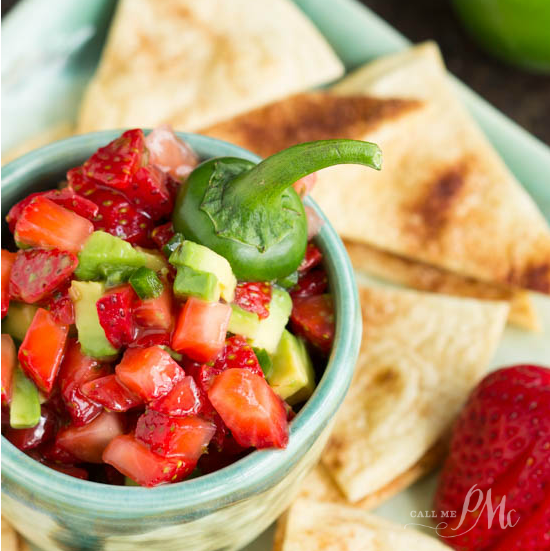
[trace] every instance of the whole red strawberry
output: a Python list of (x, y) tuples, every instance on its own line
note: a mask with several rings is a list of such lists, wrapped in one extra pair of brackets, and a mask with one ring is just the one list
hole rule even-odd
[[(474, 391), (458, 419), (452, 437), (450, 453), (444, 466), (434, 504), (442, 523), (438, 531), (448, 544), (460, 551), (541, 551), (550, 549), (550, 369), (532, 365), (519, 365), (501, 369), (487, 376)], [(456, 511), (454, 518), (448, 516)]]

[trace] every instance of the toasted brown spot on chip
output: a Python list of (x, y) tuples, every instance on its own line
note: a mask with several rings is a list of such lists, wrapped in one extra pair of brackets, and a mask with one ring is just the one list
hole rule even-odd
[(512, 273), (512, 278), (510, 282), (527, 288), (539, 291), (543, 293), (550, 293), (550, 260), (539, 264), (535, 264), (528, 267), (522, 276), (520, 281), (516, 281)]

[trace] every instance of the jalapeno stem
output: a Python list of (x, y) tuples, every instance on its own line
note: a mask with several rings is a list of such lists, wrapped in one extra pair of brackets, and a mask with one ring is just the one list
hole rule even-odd
[(364, 141), (335, 139), (311, 142), (299, 144), (277, 153), (263, 161), (250, 170), (234, 179), (225, 191), (226, 197), (230, 202), (238, 201), (242, 207), (252, 209), (263, 203), (269, 203), (276, 199), (290, 186), (301, 178), (324, 168), (340, 164), (357, 164), (380, 170), (382, 163), (382, 152), (376, 144)]

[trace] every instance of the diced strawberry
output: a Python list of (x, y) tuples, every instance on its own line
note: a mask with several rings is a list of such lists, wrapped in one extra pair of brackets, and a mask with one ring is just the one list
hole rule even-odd
[(66, 285), (53, 292), (51, 296), (44, 305), (50, 312), (57, 323), (61, 324), (70, 325), (75, 323), (74, 304), (68, 293), (69, 285)]
[(150, 409), (169, 416), (178, 417), (200, 413), (204, 406), (204, 396), (193, 377), (189, 376), (185, 376), (180, 382), (176, 383), (170, 392), (164, 396), (154, 401), (149, 404)]
[(133, 305), (135, 300), (137, 300), (137, 295), (130, 284), (124, 284), (108, 291), (97, 301), (96, 306), (100, 325), (103, 329), (108, 340), (117, 349), (129, 344), (135, 338), (136, 330), (133, 319)]
[(16, 258), (16, 254), (3, 249), (2, 248), (1, 255), (1, 317), (4, 318), (8, 311), (10, 298), (9, 286), (11, 270)]
[(35, 198), (41, 196), (51, 200), (56, 203), (64, 207), (89, 220), (96, 216), (98, 212), (98, 207), (92, 202), (77, 194), (69, 186), (61, 190), (51, 190), (44, 192), (39, 192), (31, 194), (11, 208), (6, 217), (10, 231), (14, 233), (16, 223), (26, 206)]
[(294, 332), (304, 338), (319, 349), (326, 354), (330, 352), (334, 338), (335, 325), (333, 305), (331, 296), (326, 294), (300, 298), (293, 299), (293, 308), (291, 316), (291, 323)]
[(40, 446), (39, 451), (42, 456), (49, 462), (57, 464), (62, 464), (68, 466), (80, 462), (77, 458), (65, 449), (59, 446), (56, 439), (54, 439)]
[(158, 226), (153, 229), (151, 233), (151, 237), (159, 249), (162, 249), (167, 242), (175, 235), (172, 223), (173, 222), (169, 222), (162, 225)]
[(139, 418), (136, 428), (135, 437), (150, 447), (151, 451), (165, 457), (177, 457), (182, 459), (187, 463), (196, 463), (200, 457), (205, 451), (215, 431), (214, 424), (197, 416), (192, 415), (177, 418), (167, 416), (152, 410), (149, 410)]
[(252, 348), (242, 336), (234, 335), (226, 340), (224, 349), (214, 363), (214, 369), (218, 369), (220, 372), (226, 369), (235, 368), (243, 368), (247, 369), (263, 378), (264, 375), (257, 358)]
[(214, 445), (210, 445), (207, 453), (203, 454), (199, 460), (198, 466), (203, 474), (214, 472), (231, 464), (248, 454), (252, 450), (240, 446), (229, 433), (222, 441), (219, 446)]
[(43, 461), (43, 464), (57, 471), (72, 477), (84, 480), (89, 480), (89, 474), (87, 470), (83, 468), (72, 465), (65, 465), (47, 462), (48, 461)]
[(155, 129), (144, 139), (149, 152), (149, 163), (156, 165), (163, 171), (169, 174), (178, 182), (187, 177), (192, 170), (196, 167), (199, 161), (198, 157), (187, 144), (178, 138), (169, 126), (165, 125)]
[(232, 311), (230, 305), (221, 303), (207, 302), (193, 297), (188, 299), (180, 312), (172, 338), (172, 348), (178, 352), (184, 353), (192, 359), (201, 362), (206, 362), (214, 360), (223, 348), (228, 326)]
[(51, 439), (55, 435), (56, 421), (55, 414), (46, 406), (42, 404), (40, 420), (37, 425), (31, 428), (23, 429), (16, 429), (10, 428), (5, 433), (6, 438), (15, 446), (19, 449), (24, 451), (32, 449)]
[(134, 308), (134, 318), (137, 324), (143, 327), (161, 329), (167, 331), (171, 331), (174, 321), (172, 308), (173, 300), (171, 286), (166, 284), (160, 296), (156, 298), (144, 299), (137, 299)]
[(171, 339), (170, 333), (162, 331), (150, 330), (144, 330), (146, 331), (139, 330), (135, 340), (129, 344), (129, 348), (147, 348), (153, 346), (163, 346), (170, 347)]
[(83, 394), (93, 401), (101, 405), (110, 411), (123, 412), (143, 404), (143, 400), (130, 391), (123, 385), (118, 380), (114, 374), (86, 382), (80, 387)]
[(121, 361), (116, 367), (116, 374), (120, 382), (131, 391), (139, 396), (145, 401), (155, 400), (168, 393), (173, 387), (178, 382), (185, 376), (182, 369), (165, 350), (157, 346), (147, 348), (131, 348), (127, 349)]
[(321, 252), (316, 245), (312, 243), (308, 243), (306, 250), (305, 256), (303, 260), (298, 269), (299, 273), (304, 273), (319, 265), (323, 261), (323, 256)]
[(104, 187), (85, 179), (82, 183), (74, 185), (76, 191), (97, 205), (99, 211), (96, 217), (92, 220), (95, 230), (102, 230), (136, 245), (146, 246), (150, 245), (149, 233), (153, 226), (153, 221), (143, 212), (135, 207), (123, 193), (114, 189)]
[(2, 405), (7, 405), (11, 402), (13, 373), (15, 368), (17, 358), (15, 345), (12, 338), (9, 334), (1, 334), (1, 399)]
[(57, 443), (60, 447), (65, 449), (81, 461), (91, 463), (101, 463), (103, 452), (111, 440), (124, 433), (123, 420), (121, 414), (109, 412), (103, 412), (95, 419), (86, 425), (80, 427), (70, 426), (59, 431), (56, 439)]
[(326, 290), (328, 286), (328, 279), (326, 273), (323, 268), (318, 268), (301, 275), (296, 286), (291, 290), (290, 294), (293, 299), (306, 297), (323, 294)]
[(136, 173), (130, 186), (126, 193), (133, 204), (147, 213), (153, 220), (157, 220), (171, 213), (173, 208), (173, 199), (167, 187), (167, 177), (165, 173), (154, 165), (149, 165), (140, 168)]
[(81, 385), (89, 381), (108, 375), (109, 371), (95, 359), (83, 354), (79, 343), (71, 338), (68, 343), (66, 352), (59, 373), (60, 388), (63, 400), (75, 426), (82, 426), (93, 420), (103, 411), (103, 407), (87, 398), (80, 390)]
[(32, 249), (30, 250), (19, 250), (11, 272), (9, 289), (11, 298), (29, 303), (34, 303), (43, 299), (68, 280), (78, 264), (78, 258), (72, 253), (55, 249)]
[(271, 300), (272, 292), (271, 284), (264, 282), (241, 282), (236, 285), (234, 302), (243, 309), (258, 314), (260, 319), (269, 317), (269, 304)]
[(245, 448), (253, 446), (259, 449), (271, 447), (285, 448), (288, 441), (288, 425), (286, 411), (282, 401), (263, 378), (246, 369), (229, 369), (218, 375), (208, 393), (209, 399), (231, 432), (238, 444)]
[[(472, 549), (483, 551), (531, 551), (548, 549), (548, 533), (550, 513), (549, 489), (550, 485), (550, 369), (532, 365), (519, 365), (498, 370), (485, 377), (474, 390), (454, 426), (449, 454), (442, 472), (435, 500), (435, 511), (445, 511), (445, 522), (439, 531), (448, 543), (457, 550)], [(503, 508), (500, 512), (501, 519), (489, 517), (489, 506), (496, 512), (500, 502)], [(456, 510), (456, 518), (447, 514)], [(471, 497), (468, 504), (467, 496), (470, 492)]]
[(103, 453), (103, 461), (113, 466), (119, 471), (142, 486), (151, 487), (170, 482), (176, 482), (188, 476), (196, 466), (192, 463), (188, 465), (181, 458), (166, 458), (154, 453), (144, 444), (136, 439), (132, 433), (114, 438)]
[(85, 242), (94, 229), (93, 224), (88, 220), (44, 197), (37, 197), (28, 204), (17, 221), (14, 235), (17, 242), (35, 247), (52, 248), (57, 248), (64, 251), (68, 251), (76, 254), (81, 250)]
[(317, 174), (318, 173), (314, 172), (301, 178), (294, 183), (293, 187), (300, 197), (303, 197), (309, 194), (315, 185), (317, 178)]
[(18, 358), (24, 371), (30, 376), (37, 386), (47, 394), (51, 392), (63, 358), (69, 326), (57, 324), (50, 313), (43, 308), (39, 308), (36, 312), (32, 322), (19, 349)]
[(106, 146), (98, 149), (82, 166), (85, 176), (107, 186), (121, 190), (127, 189), (130, 185), (134, 176), (141, 166), (145, 147), (144, 135), (141, 129), (133, 129), (125, 132), (118, 138), (111, 142)]
[(196, 363), (193, 365), (185, 368), (186, 373), (190, 374), (203, 392), (207, 393), (211, 386), (216, 376), (223, 372), (226, 367), (222, 364), (218, 364), (217, 366), (206, 364), (200, 364)]

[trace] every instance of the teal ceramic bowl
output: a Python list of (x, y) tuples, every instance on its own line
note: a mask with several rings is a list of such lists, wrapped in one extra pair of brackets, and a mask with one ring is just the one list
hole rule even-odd
[[(361, 322), (359, 305), (353, 271), (342, 243), (327, 220), (316, 239), (325, 256), (327, 269), (335, 302), (336, 328), (335, 343), (325, 371), (313, 395), (291, 423), (289, 446), (284, 450), (256, 451), (230, 466), (208, 475), (175, 484), (152, 488), (110, 486), (76, 479), (48, 468), (31, 459), (2, 438), (2, 513), (29, 540), (44, 550), (153, 550), (194, 551), (237, 550), (252, 540), (273, 522), (294, 497), (305, 474), (317, 462), (328, 437), (330, 423), (344, 397), (351, 380), (360, 342)], [(34, 151), (7, 165), (2, 172), (2, 220), (12, 204), (32, 192), (54, 187), (68, 169), (79, 164), (101, 146), (120, 135), (121, 131), (109, 131), (70, 138)], [(198, 135), (181, 134), (202, 158), (225, 155), (238, 156), (258, 162), (258, 157), (234, 145)], [(323, 218), (313, 201), (309, 202)]]

